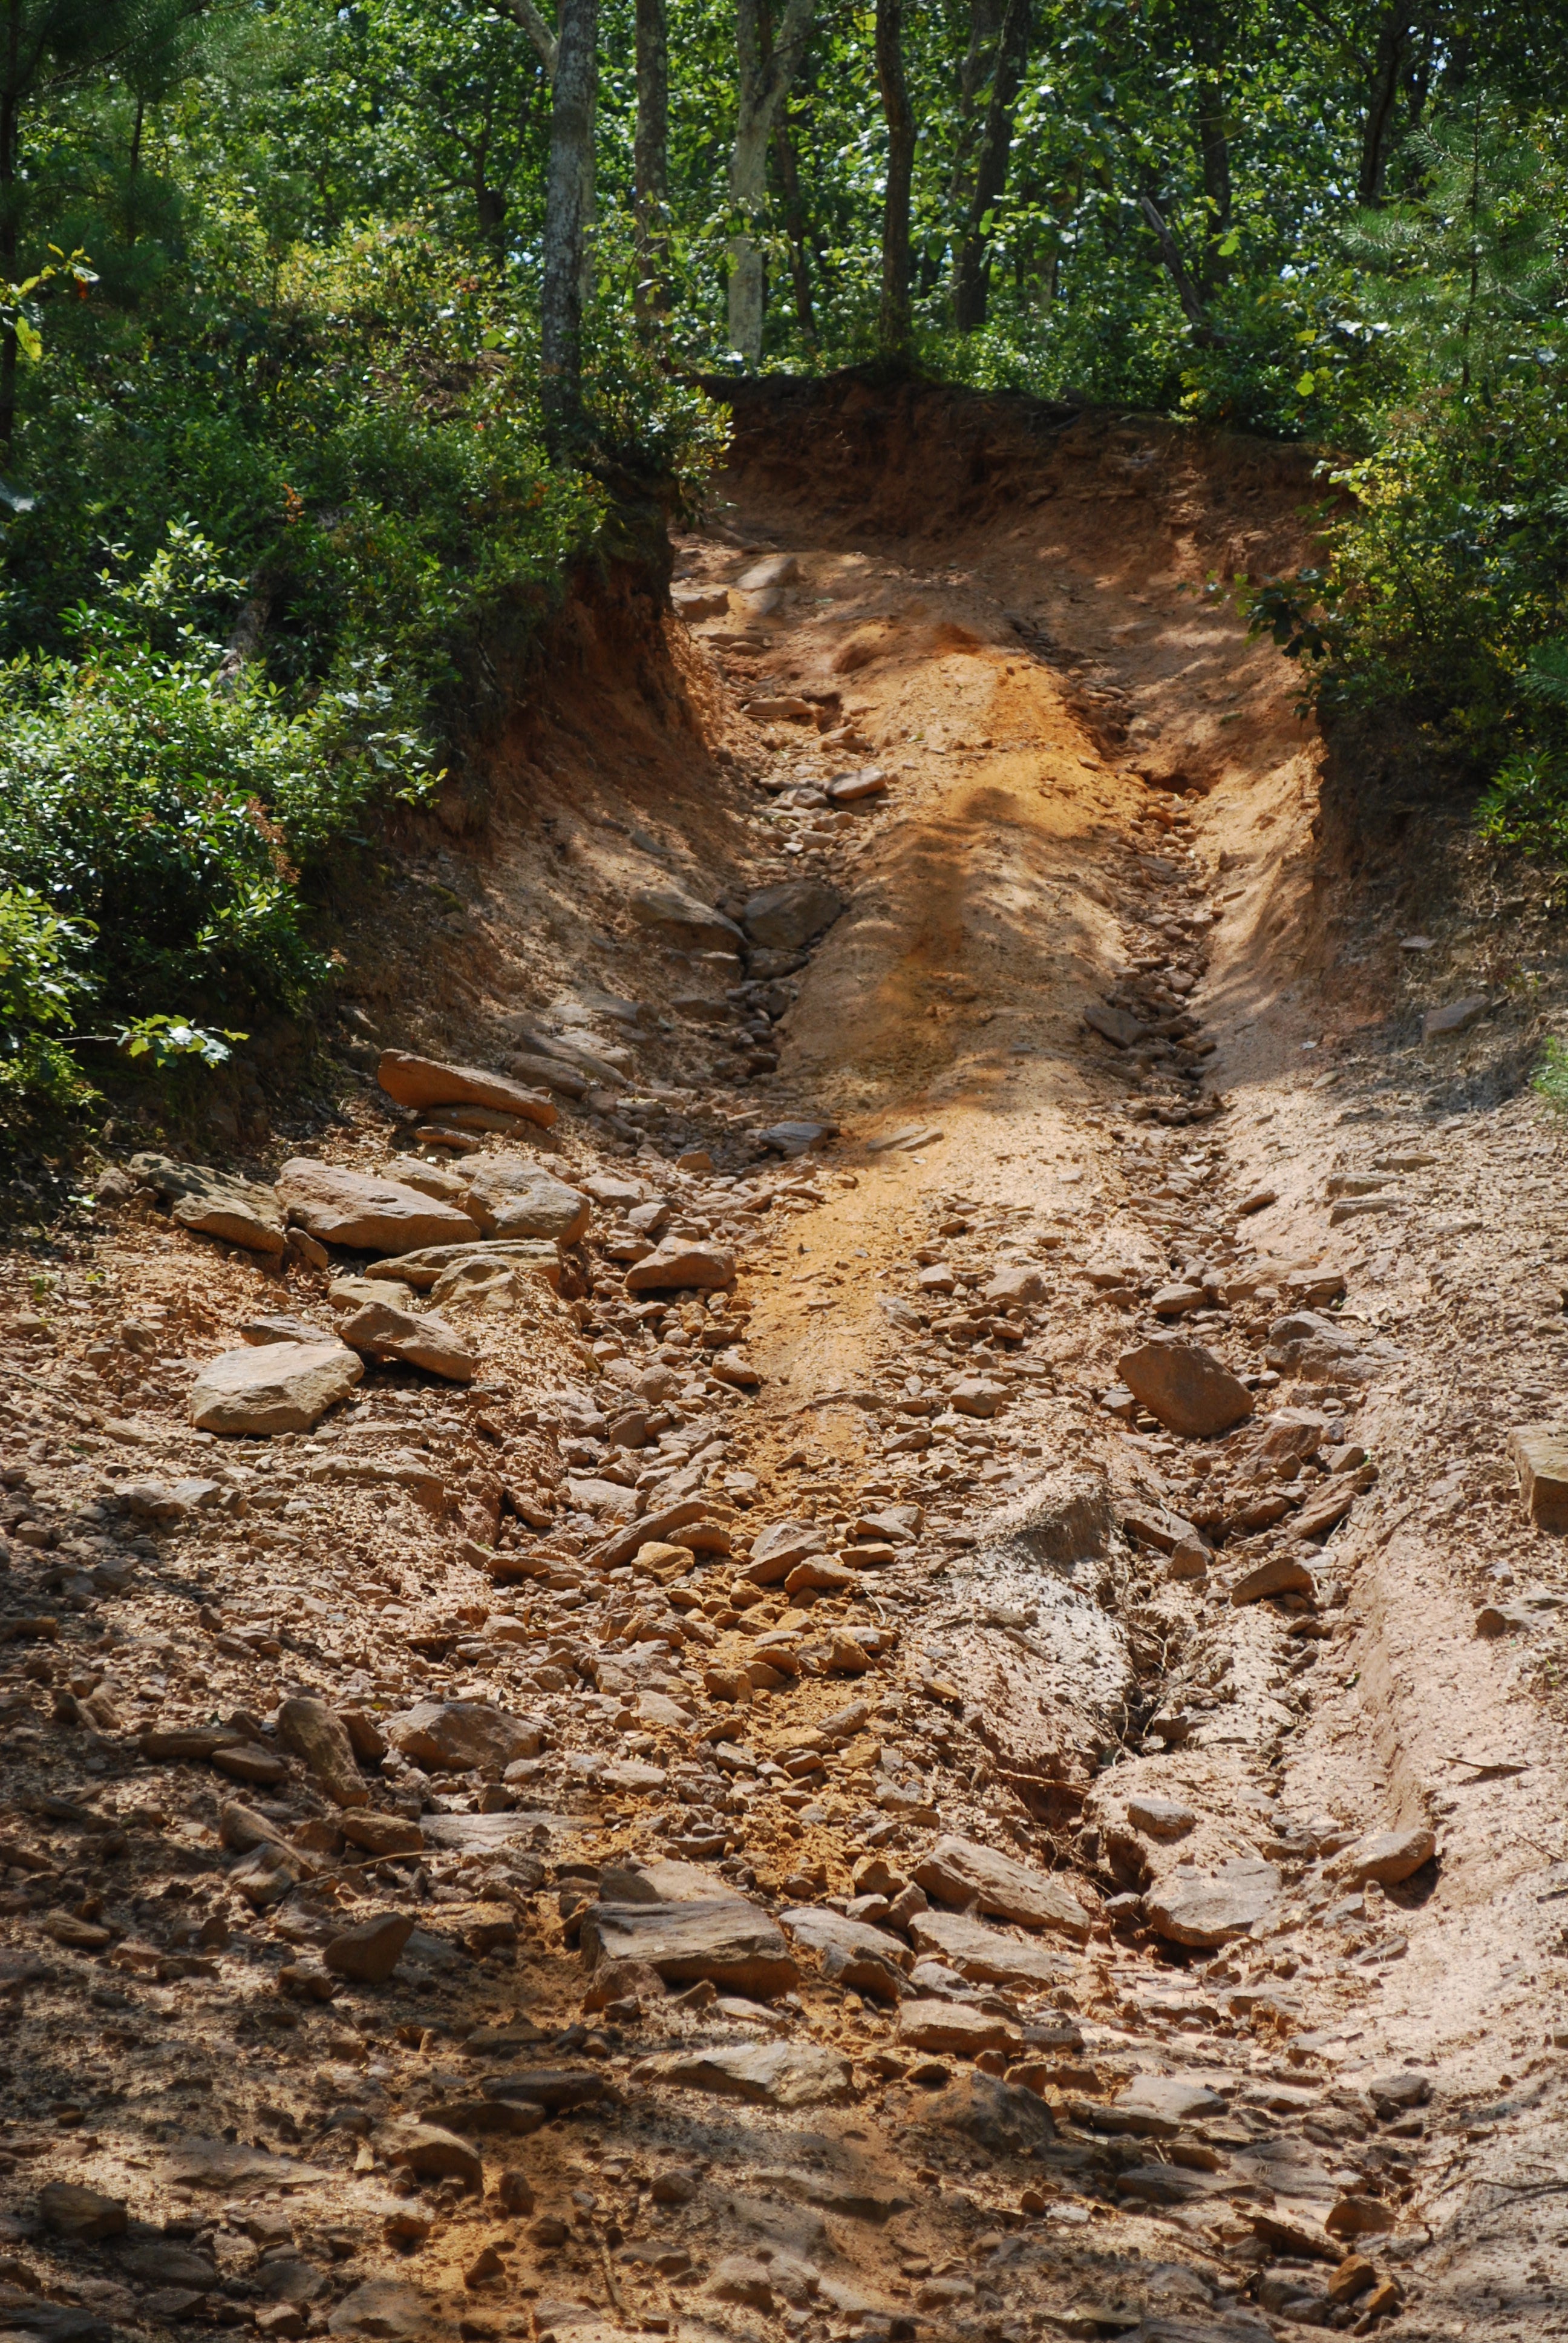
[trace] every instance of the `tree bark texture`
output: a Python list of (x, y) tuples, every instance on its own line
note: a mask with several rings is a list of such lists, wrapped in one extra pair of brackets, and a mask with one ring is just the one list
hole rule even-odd
[(764, 255), (754, 231), (765, 206), (768, 153), (779, 116), (798, 71), (810, 27), (815, 0), (787, 0), (775, 38), (767, 51), (760, 13), (767, 0), (737, 0), (738, 116), (729, 170), (729, 196), (739, 221), (729, 240), (729, 336), (730, 345), (752, 368), (760, 362), (765, 295)]
[(639, 275), (637, 308), (643, 315), (659, 315), (668, 307), (668, 290), (661, 280), (668, 239), (668, 45), (666, 0), (636, 0), (637, 114), (634, 144), (634, 190)]
[(1358, 183), (1358, 200), (1369, 207), (1381, 204), (1401, 79), (1413, 27), (1412, 11), (1397, 2), (1385, 12), (1380, 27), (1368, 90)]
[(973, 188), (957, 258), (954, 289), (955, 321), (960, 332), (973, 332), (985, 323), (988, 303), (990, 237), (983, 223), (1005, 188), (1015, 105), (1027, 57), (1030, 31), (1030, 0), (1009, 0), (997, 46), (990, 98), (977, 157)]
[(883, 216), (879, 337), (884, 353), (899, 357), (908, 351), (912, 337), (910, 293), (910, 208), (917, 126), (904, 68), (902, 40), (904, 0), (876, 0), (875, 52), (879, 94), (888, 128), (889, 148)]
[(560, 0), (558, 45), (554, 78), (550, 144), (547, 177), (541, 303), (541, 393), (547, 417), (557, 427), (573, 423), (580, 411), (584, 273), (592, 203), (597, 77), (598, 0)]

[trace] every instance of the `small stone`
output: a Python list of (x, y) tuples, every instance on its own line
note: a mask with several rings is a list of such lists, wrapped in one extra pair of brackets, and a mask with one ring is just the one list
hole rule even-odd
[(338, 2303), (327, 2322), (328, 2332), (336, 2336), (367, 2335), (382, 2343), (412, 2343), (427, 2328), (428, 2307), (420, 2291), (402, 2282), (386, 2278), (371, 2278), (358, 2285)]
[(1260, 1212), (1278, 1202), (1278, 1191), (1271, 1186), (1261, 1185), (1250, 1192), (1237, 1206), (1238, 1217), (1248, 1217)]
[(228, 1436), (264, 1435), (311, 1429), (328, 1410), (347, 1397), (365, 1373), (363, 1363), (352, 1350), (337, 1342), (280, 1343), (225, 1353), (203, 1364), (191, 1388), (187, 1403), (190, 1421), (198, 1429)]
[(1000, 1269), (983, 1287), (982, 1299), (998, 1307), (1037, 1302), (1044, 1298), (1046, 1289), (1044, 1276), (1040, 1269), (1030, 1264), (1011, 1264)]
[(527, 2175), (516, 2167), (508, 2167), (498, 2176), (495, 2189), (495, 2197), (499, 2209), (511, 2217), (519, 2217), (534, 2213), (536, 2203), (535, 2190)]
[(1339, 2196), (1324, 2218), (1324, 2226), (1330, 2236), (1342, 2239), (1374, 2235), (1386, 2231), (1393, 2226), (1393, 2208), (1378, 2199), (1361, 2193), (1348, 2192)]
[(367, 1805), (370, 1794), (359, 1773), (348, 1731), (337, 1715), (323, 1702), (309, 1697), (293, 1697), (282, 1703), (276, 1719), (278, 1735), (286, 1747), (301, 1758), (315, 1779), (341, 1808)]
[[(1326, 2292), (1327, 2299), (1335, 2305), (1352, 2303), (1377, 2283), (1377, 2272), (1373, 2264), (1363, 2256), (1350, 2254), (1329, 2278)], [(1333, 2215), (1332, 2211), (1325, 2221), (1325, 2227), (1333, 2234)]]
[(1150, 1306), (1154, 1314), (1162, 1318), (1174, 1319), (1205, 1306), (1208, 1298), (1202, 1287), (1181, 1283), (1161, 1287), (1154, 1293)]
[(391, 1976), (414, 1930), (414, 1920), (408, 1916), (388, 1912), (372, 1916), (327, 1941), (323, 1956), (328, 1971), (370, 1986), (384, 1986)]
[(549, 1101), (511, 1081), (482, 1070), (443, 1063), (391, 1049), (381, 1053), (377, 1078), (382, 1090), (400, 1104), (422, 1109), (460, 1104), (489, 1108), (548, 1128), (557, 1121), (557, 1111)]
[(1210, 1437), (1226, 1431), (1253, 1412), (1252, 1393), (1210, 1352), (1201, 1345), (1153, 1339), (1121, 1356), (1117, 1364), (1121, 1382), (1165, 1428), (1191, 1437)]
[(1102, 1001), (1090, 1002), (1083, 1011), (1084, 1024), (1120, 1049), (1129, 1048), (1146, 1037), (1147, 1026), (1130, 1012)]
[(818, 1954), (822, 1974), (828, 1980), (886, 2001), (898, 2002), (905, 1990), (901, 1973), (910, 1961), (897, 1939), (879, 1928), (827, 1907), (799, 1905), (783, 1911), (780, 1922), (797, 1943)]
[(126, 2232), (129, 2217), (125, 2200), (70, 2182), (57, 2181), (47, 2184), (39, 2193), (38, 2210), (45, 2227), (77, 2243), (92, 2243)]
[(1436, 1846), (1434, 1833), (1426, 1825), (1414, 1825), (1402, 1830), (1379, 1835), (1354, 1846), (1345, 1858), (1346, 1870), (1356, 1885), (1363, 1885), (1372, 1880), (1387, 1886), (1402, 1883), (1431, 1860)]
[(802, 1590), (841, 1594), (859, 1591), (861, 1582), (857, 1572), (821, 1555), (812, 1555), (803, 1559), (788, 1573), (783, 1582), (786, 1593), (792, 1595)]
[(355, 1351), (380, 1360), (401, 1363), (460, 1383), (471, 1383), (477, 1371), (477, 1359), (448, 1321), (435, 1312), (412, 1313), (377, 1298), (364, 1302), (340, 1325), (341, 1340)]

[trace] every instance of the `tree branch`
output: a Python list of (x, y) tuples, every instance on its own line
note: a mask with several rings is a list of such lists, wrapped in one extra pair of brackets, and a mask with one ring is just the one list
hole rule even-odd
[(1196, 340), (1208, 347), (1224, 347), (1226, 337), (1214, 327), (1199, 290), (1187, 268), (1171, 229), (1151, 196), (1145, 195), (1140, 197), (1140, 206), (1158, 242), (1163, 264), (1171, 277)]
[(497, 12), (508, 16), (522, 30), (536, 50), (548, 77), (554, 82), (559, 43), (534, 0), (490, 0)]

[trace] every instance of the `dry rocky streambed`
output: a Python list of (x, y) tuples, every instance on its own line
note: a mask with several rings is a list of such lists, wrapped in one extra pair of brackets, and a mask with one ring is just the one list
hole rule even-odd
[[(681, 544), (669, 653), (701, 713), (703, 775), (657, 786), (567, 710), (528, 749), (549, 818), (471, 878), (492, 927), (468, 994), (363, 990), (342, 1113), (259, 1146), (242, 1167), (126, 1142), (99, 1181), (93, 1229), (10, 1263), (3, 1325), (0, 2332), (59, 2343), (151, 2335), (769, 2338), (1259, 2343), (1304, 2328), (1498, 2339), (1563, 2332), (1565, 1949), (1563, 1158), (1529, 1097), (1466, 1103), (1509, 1003), (1466, 980), (1463, 945), (1360, 910), (1332, 963), (1306, 957), (1317, 756), (1272, 659), (1186, 588), (1237, 519), (1170, 443), (1064, 442), (1022, 478), (1009, 528), (950, 518), (940, 548), (801, 490), (785, 428), (740, 444), (719, 519)], [(567, 949), (545, 911), (591, 903), (597, 941)]]

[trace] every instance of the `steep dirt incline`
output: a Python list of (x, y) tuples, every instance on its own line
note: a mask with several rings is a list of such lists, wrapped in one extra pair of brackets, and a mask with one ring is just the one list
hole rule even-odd
[[(105, 1176), (95, 1232), (37, 1251), (9, 1292), (0, 1983), (10, 2090), (5, 2318), (55, 2342), (250, 2325), (265, 2334), (920, 2338), (1135, 2335), (1144, 2343), (1254, 2343), (1311, 2325), (1448, 2338), (1561, 2329), (1559, 2049), (1566, 2039), (1561, 1541), (1523, 1517), (1508, 1433), (1556, 1415), (1564, 1343), (1560, 1144), (1527, 1101), (1457, 1113), (1520, 1046), (1527, 1011), (1483, 993), (1422, 1041), (1417, 1014), (1462, 993), (1465, 945), (1313, 890), (1319, 757), (1273, 653), (1247, 644), (1205, 580), (1293, 558), (1309, 480), (1294, 458), (1121, 420), (845, 383), (746, 392), (713, 518), (678, 545), (675, 618), (624, 578), (578, 598), (535, 710), (498, 751), (488, 829), (461, 805), (414, 848), (401, 903), (349, 938), (339, 1105), (251, 1161), (244, 1198), (143, 1158)], [(192, 1383), (217, 1353), (297, 1365), (309, 1332), (353, 1392), (297, 1431), (209, 1432), (191, 1423)], [(522, 1087), (415, 1106), (384, 1045), (485, 1069)], [(397, 1195), (329, 1222), (290, 1154), (393, 1180)], [(438, 1262), (406, 1216), (435, 1208), (484, 1227)]]

